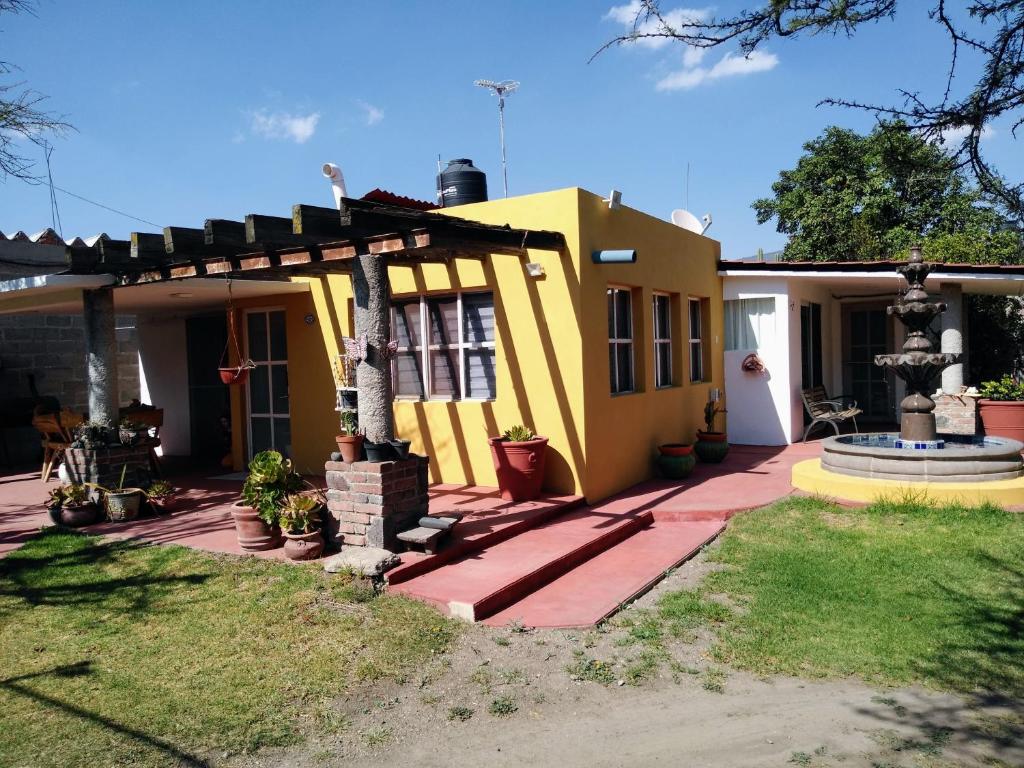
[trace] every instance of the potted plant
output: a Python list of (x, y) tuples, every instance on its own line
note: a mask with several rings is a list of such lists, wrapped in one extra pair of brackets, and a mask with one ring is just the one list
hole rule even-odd
[(660, 474), (664, 477), (670, 479), (682, 479), (690, 475), (696, 463), (692, 445), (680, 443), (671, 443), (658, 446), (659, 454), (657, 458), (657, 464)]
[(56, 524), (72, 527), (80, 527), (95, 522), (98, 515), (97, 505), (89, 498), (88, 489), (84, 485), (72, 483), (58, 486), (50, 490), (47, 505), (51, 520)]
[(389, 441), (396, 459), (403, 460), (408, 459), (411, 441), (397, 438)]
[(177, 489), (167, 482), (160, 480), (151, 484), (149, 488), (144, 491), (144, 494), (150, 509), (156, 515), (169, 514), (172, 510), (176, 500)]
[(714, 430), (714, 421), (717, 414), (726, 412), (724, 408), (718, 407), (714, 401), (708, 401), (704, 408), (704, 418), (706, 429), (697, 431), (697, 440), (694, 446), (694, 451), (702, 462), (713, 463), (719, 463), (725, 458), (729, 449), (726, 431), (719, 432)]
[(504, 432), (502, 436), (489, 438), (490, 446), (500, 492), (503, 499), (513, 501), (523, 501), (535, 499), (539, 496), (543, 482), (548, 438), (537, 436), (525, 426), (517, 425)]
[(145, 424), (138, 423), (126, 418), (121, 420), (118, 426), (118, 438), (121, 444), (125, 446), (133, 446), (139, 438), (149, 431)]
[(983, 382), (979, 389), (978, 412), (981, 423), (982, 433), (986, 436), (1004, 437), (1024, 441), (1024, 383), (1020, 377), (1007, 374), (997, 381)]
[(123, 465), (121, 474), (117, 485), (113, 488), (109, 489), (94, 483), (85, 483), (90, 487), (94, 488), (102, 493), (104, 505), (108, 519), (114, 522), (125, 522), (133, 520), (138, 516), (143, 493), (142, 488), (124, 487), (127, 465)]
[(286, 496), (279, 510), (280, 526), (285, 539), (284, 552), (290, 560), (309, 560), (318, 558), (322, 553), (324, 546), (324, 540), (319, 527), (322, 504), (317, 498), (306, 494), (291, 494)]
[(286, 496), (301, 489), (302, 479), (292, 468), (291, 462), (276, 451), (264, 451), (255, 455), (249, 465), (249, 473), (243, 485), (241, 500), (234, 505), (232, 511), (239, 543), (243, 550), (254, 551), (270, 549), (280, 546), (279, 511)]
[(360, 460), (362, 456), (364, 437), (359, 433), (357, 412), (353, 411), (342, 411), (340, 417), (340, 424), (342, 433), (335, 437), (343, 462), (350, 464)]

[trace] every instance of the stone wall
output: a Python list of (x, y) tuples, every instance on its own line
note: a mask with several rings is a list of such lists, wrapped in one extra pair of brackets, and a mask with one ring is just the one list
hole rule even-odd
[(428, 461), (426, 457), (411, 455), (408, 459), (399, 461), (346, 463), (329, 461), (325, 464), (329, 518), (327, 522), (327, 535), (338, 544), (350, 546), (369, 546), (395, 551), (399, 550), (397, 534), (414, 526), (428, 512)]
[(963, 397), (947, 395), (941, 395), (933, 398), (936, 405), (934, 412), (936, 427), (938, 433), (966, 435), (974, 435), (978, 433), (977, 412), (977, 399), (972, 397)]
[[(31, 395), (28, 378), (33, 373), (39, 394), (58, 398), (62, 406), (77, 411), (87, 411), (88, 405), (85, 365), (84, 324), (82, 314), (0, 316), (0, 398), (27, 397)], [(138, 346), (136, 337), (134, 316), (119, 316), (116, 321), (118, 354), (120, 402), (123, 406), (139, 396)]]

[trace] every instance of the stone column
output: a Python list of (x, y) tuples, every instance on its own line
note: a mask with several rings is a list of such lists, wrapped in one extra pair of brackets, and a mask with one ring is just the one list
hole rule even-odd
[[(964, 351), (963, 336), (963, 299), (961, 286), (957, 283), (941, 283), (942, 300), (947, 304), (947, 309), (941, 316), (941, 340), (940, 353), (958, 353), (962, 355)], [(964, 366), (962, 362), (945, 369), (941, 375), (941, 390), (947, 394), (958, 394), (964, 382), (963, 372)]]
[(107, 287), (94, 290), (83, 291), (83, 302), (89, 417), (91, 422), (117, 427), (119, 414), (118, 370), (113, 289)]

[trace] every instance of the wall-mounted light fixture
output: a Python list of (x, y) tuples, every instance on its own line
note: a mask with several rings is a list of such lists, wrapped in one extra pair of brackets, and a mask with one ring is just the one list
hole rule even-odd
[(592, 263), (599, 264), (626, 263), (635, 263), (637, 259), (637, 252), (634, 250), (604, 250), (592, 252)]
[(621, 197), (622, 193), (618, 190), (612, 189), (608, 198), (604, 198), (603, 202), (607, 203), (610, 210), (618, 210), (621, 206)]
[(530, 262), (525, 265), (526, 271), (529, 276), (533, 278), (542, 278), (545, 274), (545, 270), (543, 264), (536, 262)]

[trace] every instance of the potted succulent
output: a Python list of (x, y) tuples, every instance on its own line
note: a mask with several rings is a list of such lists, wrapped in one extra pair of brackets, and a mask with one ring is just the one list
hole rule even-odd
[(682, 479), (690, 475), (696, 463), (692, 445), (680, 443), (671, 443), (658, 446), (659, 454), (657, 458), (657, 464), (660, 474), (664, 477), (670, 479)]
[(275, 548), (280, 545), (279, 512), (286, 496), (301, 489), (302, 483), (301, 478), (292, 468), (291, 462), (276, 451), (264, 451), (255, 455), (249, 465), (249, 473), (243, 485), (241, 500), (234, 505), (232, 511), (239, 543), (243, 550), (256, 551)]
[(138, 516), (143, 494), (142, 488), (124, 487), (124, 482), (126, 477), (127, 465), (123, 465), (121, 474), (117, 485), (113, 488), (106, 488), (94, 483), (86, 483), (87, 486), (92, 487), (101, 492), (108, 519), (114, 522), (125, 522), (133, 520)]
[(279, 519), (284, 539), (284, 552), (290, 560), (309, 560), (318, 558), (324, 550), (324, 540), (319, 527), (322, 502), (309, 494), (291, 494), (286, 496), (279, 509)]
[(348, 410), (340, 413), (340, 424), (342, 432), (336, 438), (337, 445), (343, 462), (351, 464), (361, 459), (364, 441), (364, 437), (359, 433), (357, 412)]
[(127, 418), (121, 420), (118, 426), (118, 438), (121, 444), (125, 446), (133, 446), (138, 440), (138, 439), (148, 433), (148, 429), (147, 425), (135, 422)]
[(168, 514), (172, 511), (176, 500), (177, 489), (169, 483), (163, 480), (159, 480), (151, 484), (149, 488), (144, 491), (145, 498), (151, 511), (156, 515)]
[(513, 501), (523, 501), (535, 499), (539, 496), (543, 482), (548, 438), (537, 436), (525, 426), (517, 425), (504, 432), (502, 436), (489, 438), (490, 446), (500, 492), (503, 499)]
[(979, 389), (978, 411), (983, 434), (987, 436), (1004, 437), (1024, 441), (1024, 382), (1021, 377), (1006, 374), (1000, 380), (983, 382)]
[(47, 505), (51, 520), (56, 524), (72, 527), (80, 527), (95, 522), (98, 516), (98, 507), (89, 497), (87, 486), (72, 483), (58, 486), (50, 490)]
[(713, 463), (720, 463), (728, 453), (729, 447), (726, 432), (714, 431), (714, 421), (717, 414), (727, 412), (724, 408), (718, 407), (714, 401), (707, 401), (704, 410), (704, 418), (706, 429), (697, 431), (697, 439), (693, 449), (702, 462)]

